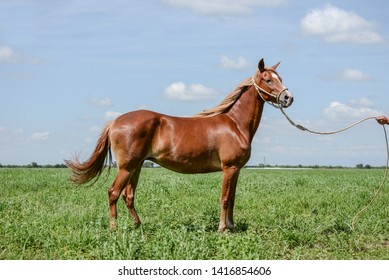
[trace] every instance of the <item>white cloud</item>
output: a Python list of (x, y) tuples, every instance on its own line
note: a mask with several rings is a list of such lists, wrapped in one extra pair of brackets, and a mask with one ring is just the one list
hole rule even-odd
[(19, 54), (16, 52), (11, 48), (7, 46), (1, 46), (0, 44), (0, 62), (15, 62), (19, 60), (20, 58)]
[(113, 111), (106, 111), (105, 114), (105, 118), (109, 120), (115, 119), (116, 118), (120, 116), (121, 114), (122, 116), (122, 113)]
[(286, 3), (288, 0), (274, 0), (270, 1), (266, 0), (242, 0), (238, 1), (234, 0), (195, 0), (197, 1), (189, 0), (161, 0), (165, 3), (169, 5), (177, 8), (181, 8), (188, 9), (192, 11), (200, 14), (209, 15), (237, 15), (248, 14), (252, 13), (255, 7), (278, 7)]
[(349, 105), (344, 104), (337, 101), (331, 102), (329, 106), (324, 110), (324, 115), (328, 118), (332, 120), (341, 119), (354, 119), (367, 117), (374, 116), (382, 115), (382, 112), (378, 111), (379, 110), (374, 109), (374, 105), (373, 102), (366, 98), (363, 98), (358, 100), (352, 100)]
[(165, 98), (170, 99), (184, 101), (192, 101), (205, 100), (214, 99), (217, 95), (217, 91), (211, 88), (208, 88), (200, 84), (195, 84), (187, 85), (182, 82), (177, 82), (172, 84), (165, 88), (164, 92)]
[(240, 70), (248, 68), (250, 65), (249, 63), (244, 57), (240, 56), (235, 59), (229, 58), (228, 56), (224, 55), (222, 55), (220, 59), (220, 67), (222, 68), (236, 70)]
[(342, 81), (363, 82), (370, 82), (374, 80), (372, 76), (367, 73), (357, 69), (355, 69), (348, 68), (340, 71), (332, 71), (329, 75), (325, 76), (322, 77), (323, 80), (334, 81)]
[(373, 79), (370, 75), (362, 71), (354, 69), (346, 69), (344, 70), (343, 70), (340, 76), (341, 80), (349, 81), (364, 82), (372, 81)]
[(376, 33), (377, 25), (374, 21), (368, 21), (352, 11), (347, 11), (331, 5), (327, 5), (322, 9), (314, 9), (307, 14), (301, 21), (301, 27), (304, 32), (309, 35), (321, 37), (328, 43), (348, 43), (371, 44), (381, 43), (384, 41), (380, 34)]
[(356, 106), (360, 106), (372, 108), (374, 107), (374, 103), (370, 100), (366, 98), (362, 98), (358, 100), (351, 100), (350, 103), (351, 105)]
[[(0, 63), (22, 63), (34, 65), (42, 64), (43, 62), (41, 59), (37, 58), (28, 58), (24, 57), (10, 47), (5, 45), (0, 45)], [(26, 77), (28, 78), (32, 76), (30, 74), (22, 73), (18, 73), (14, 74), (10, 74), (13, 76)]]
[(94, 98), (90, 99), (90, 102), (92, 105), (104, 107), (108, 107), (112, 106), (112, 102), (110, 98), (108, 97), (106, 97), (102, 99), (98, 99)]
[(31, 138), (34, 140), (40, 141), (41, 140), (47, 140), (50, 134), (49, 132), (45, 131), (43, 132), (36, 132), (31, 135)]

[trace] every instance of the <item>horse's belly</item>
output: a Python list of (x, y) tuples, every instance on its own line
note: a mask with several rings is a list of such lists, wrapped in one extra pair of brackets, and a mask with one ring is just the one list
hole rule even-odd
[(193, 174), (194, 173), (206, 173), (213, 172), (221, 170), (221, 164), (219, 159), (217, 155), (213, 154), (202, 154), (196, 155), (183, 153), (179, 154), (166, 153), (158, 156), (154, 158), (150, 159), (151, 160), (165, 168), (181, 173)]

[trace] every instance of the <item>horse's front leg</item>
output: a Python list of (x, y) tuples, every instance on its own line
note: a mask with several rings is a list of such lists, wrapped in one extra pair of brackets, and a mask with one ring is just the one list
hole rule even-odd
[(239, 174), (240, 169), (234, 166), (235, 167), (227, 167), (223, 169), (223, 176), (222, 189), (220, 201), (221, 205), (221, 210), (219, 228), (219, 232), (224, 232), (227, 228), (232, 231), (234, 230), (233, 213), (234, 202), (235, 200), (236, 186)]

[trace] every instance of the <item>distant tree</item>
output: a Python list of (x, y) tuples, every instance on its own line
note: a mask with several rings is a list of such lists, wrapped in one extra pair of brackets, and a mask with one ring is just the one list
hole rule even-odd
[(371, 167), (368, 163), (367, 166), (366, 164), (364, 168), (367, 169), (371, 169)]
[(363, 164), (358, 164), (357, 163), (356, 168), (361, 169), (363, 168)]

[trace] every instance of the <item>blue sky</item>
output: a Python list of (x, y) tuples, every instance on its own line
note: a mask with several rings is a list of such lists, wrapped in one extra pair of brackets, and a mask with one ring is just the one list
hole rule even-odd
[[(140, 109), (147, 109), (178, 116), (189, 116), (216, 105), (240, 82), (254, 73), (261, 57), (269, 66), (281, 61), (278, 71), (286, 85), (295, 97), (295, 102), (287, 111), (293, 119), (315, 130), (335, 130), (370, 115), (389, 114), (389, 84), (387, 67), (389, 63), (389, 16), (389, 1), (341, 1), (247, 0), (243, 1), (223, 0), (156, 0), (150, 1), (130, 0), (94, 1), (58, 0), (0, 0), (0, 164), (27, 164), (33, 161), (43, 164), (59, 163), (77, 153), (84, 159), (88, 157), (105, 122), (125, 112)], [(386, 153), (382, 129), (374, 120), (337, 136), (316, 136), (299, 131), (292, 127), (276, 109), (266, 106), (260, 127), (254, 140), (250, 164), (266, 163), (273, 164), (313, 164), (354, 166), (359, 163), (384, 166)]]

